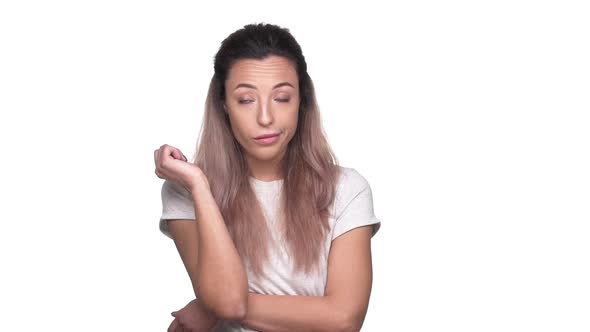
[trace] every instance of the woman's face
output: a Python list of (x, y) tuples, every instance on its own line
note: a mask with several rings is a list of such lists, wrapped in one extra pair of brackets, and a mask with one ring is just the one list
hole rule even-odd
[[(228, 114), (232, 130), (234, 135), (246, 154), (246, 158), (250, 164), (258, 165), (262, 162), (277, 162), (282, 159), (293, 136), (297, 127), (300, 98), (299, 94), (298, 77), (294, 65), (286, 58), (272, 55), (262, 60), (248, 59), (242, 59), (235, 62), (230, 69), (225, 85), (226, 96), (225, 103), (225, 110)], [(255, 138), (269, 134), (278, 134), (278, 136), (264, 140)]]

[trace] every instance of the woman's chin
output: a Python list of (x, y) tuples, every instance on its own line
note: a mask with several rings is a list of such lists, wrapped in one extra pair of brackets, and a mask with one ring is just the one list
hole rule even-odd
[(258, 160), (263, 161), (269, 161), (276, 160), (281, 154), (281, 150), (277, 147), (266, 147), (262, 148), (255, 148), (254, 151), (251, 151), (251, 156)]

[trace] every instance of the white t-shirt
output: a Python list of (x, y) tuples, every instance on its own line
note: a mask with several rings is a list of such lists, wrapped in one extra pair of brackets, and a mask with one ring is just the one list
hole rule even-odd
[[(264, 269), (267, 276), (263, 279), (256, 278), (247, 268), (247, 273), (250, 292), (268, 295), (288, 295), (323, 296), (327, 278), (327, 269), (328, 257), (332, 240), (351, 229), (367, 225), (373, 225), (373, 237), (379, 229), (381, 224), (374, 214), (372, 194), (370, 186), (366, 179), (359, 173), (355, 169), (339, 166), (341, 171), (337, 186), (335, 199), (329, 220), (330, 230), (326, 239), (320, 262), (320, 272), (306, 275), (300, 272), (296, 272), (289, 256), (286, 246), (270, 250), (270, 260), (266, 264)], [(172, 238), (168, 230), (167, 219), (188, 219), (195, 220), (195, 210), (191, 193), (176, 183), (165, 180), (161, 191), (163, 208), (159, 226), (161, 231), (167, 236)], [(267, 221), (271, 233), (277, 240), (281, 236), (274, 225), (276, 221), (279, 194), (284, 179), (272, 181), (263, 181), (250, 177), (250, 181), (267, 217)], [(220, 320), (216, 326), (210, 331), (254, 331), (233, 322)], [(275, 243), (282, 244), (286, 242), (279, 240)]]

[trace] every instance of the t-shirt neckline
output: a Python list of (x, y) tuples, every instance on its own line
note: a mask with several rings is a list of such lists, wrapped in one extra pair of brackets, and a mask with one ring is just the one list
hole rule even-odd
[(249, 176), (250, 181), (255, 185), (258, 187), (265, 187), (263, 188), (270, 187), (274, 187), (282, 183), (283, 183), (284, 179), (280, 179), (269, 181), (265, 181), (257, 179), (251, 176)]

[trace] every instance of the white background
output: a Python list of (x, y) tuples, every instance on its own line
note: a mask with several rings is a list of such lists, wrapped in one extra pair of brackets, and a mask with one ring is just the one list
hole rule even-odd
[(370, 305), (362, 331), (590, 331), (590, 155), (590, 35), (589, 12), (582, 1), (420, 1), (381, 3), (242, 1), (117, 1), (5, 1), (0, 4), (0, 47), (1, 235), (0, 331), (165, 331), (172, 319), (170, 313), (194, 298), (190, 282), (173, 242), (158, 231), (161, 180), (154, 175), (153, 150), (166, 143), (178, 147), (189, 157), (193, 154), (202, 117), (208, 83), (213, 73), (213, 57), (224, 37), (248, 23), (267, 22), (289, 28), (302, 47), (317, 90), (324, 128), (341, 165), (357, 169), (372, 185), (375, 213), (383, 227), (373, 239), (374, 279)]

